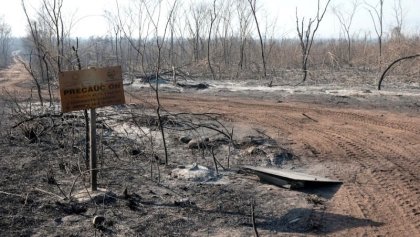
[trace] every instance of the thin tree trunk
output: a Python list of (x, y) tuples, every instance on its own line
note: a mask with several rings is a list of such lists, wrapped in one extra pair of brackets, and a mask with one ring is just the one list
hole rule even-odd
[[(263, 65), (263, 73), (265, 79), (267, 76), (266, 68), (266, 64), (264, 50), (264, 45), (263, 40), (260, 29), (258, 21), (256, 14), (256, 0), (248, 0), (251, 7), (252, 13), (256, 24), (257, 30), (259, 37), (260, 44), (261, 50), (261, 54)], [(270, 87), (272, 83), (271, 81), (270, 85)]]
[(32, 65), (32, 52), (31, 50), (29, 64), (29, 69), (27, 69), (30, 73), (31, 74), (33, 79), (34, 79), (37, 89), (38, 96), (40, 101), (41, 107), (43, 107), (43, 99), (41, 91), (41, 87), (39, 82), (36, 78), (36, 77), (33, 73), (31, 63)]
[(44, 56), (42, 58), (46, 68), (47, 85), (48, 89), (50, 103), (50, 107), (52, 107), (53, 103), (51, 87), (50, 77), (49, 72), (48, 63), (46, 59), (46, 54), (44, 54)]
[[(217, 16), (215, 6), (216, 0), (214, 0), (213, 4), (213, 8), (214, 12), (212, 13), (211, 14), (211, 19), (209, 31), (208, 37), (207, 48), (207, 55), (208, 65), (212, 75), (212, 79), (215, 80), (216, 80), (215, 72), (214, 71), (211, 64), (211, 53), (210, 55), (211, 37), (212, 29)], [(214, 13), (214, 15), (212, 14)]]
[[(90, 142), (90, 137), (89, 130), (90, 132), (89, 118), (88, 111), (84, 109), (85, 127), (86, 131), (85, 136), (85, 164), (87, 169), (90, 169), (90, 163), (89, 165), (90, 157), (90, 147), (89, 140)], [(75, 53), (77, 61), (78, 70), (82, 70), (82, 68), (80, 58), (78, 54), (78, 40), (76, 37), (76, 49), (73, 45), (73, 50)]]

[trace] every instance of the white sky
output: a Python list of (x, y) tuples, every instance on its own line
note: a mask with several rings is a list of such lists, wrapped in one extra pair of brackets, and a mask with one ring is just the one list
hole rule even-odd
[[(259, 6), (258, 15), (260, 23), (264, 25), (267, 21), (271, 23), (276, 22), (276, 26), (275, 33), (277, 37), (295, 37), (296, 33), (295, 11), (297, 6), (299, 15), (308, 18), (313, 17), (316, 12), (317, 0), (256, 0)], [(115, 11), (115, 0), (64, 0), (64, 12), (65, 19), (74, 19), (75, 24), (72, 29), (71, 36), (86, 37), (93, 35), (105, 35), (108, 29), (106, 20), (102, 16), (105, 10)], [(26, 31), (26, 20), (21, 5), (21, 0), (0, 0), (0, 16), (3, 16), (6, 22), (12, 26), (12, 33), (16, 36), (24, 36)], [(318, 36), (327, 37), (337, 37), (339, 33), (340, 29), (339, 23), (336, 17), (332, 12), (332, 6), (337, 6), (341, 9), (349, 9), (352, 0), (332, 0), (330, 7), (320, 27)], [(403, 33), (420, 33), (420, 0), (402, 0), (403, 11), (405, 12)], [(369, 32), (374, 36), (374, 31), (372, 22), (365, 5), (361, 4), (354, 18), (354, 22), (352, 28), (352, 32), (362, 34)], [(394, 0), (385, 0), (384, 21), (385, 21), (384, 28), (387, 33), (395, 24), (395, 19), (393, 11)], [(34, 10), (38, 8), (38, 4), (39, 0), (25, 0), (28, 9), (32, 11), (31, 15), (35, 16)], [(380, 0), (365, 0), (374, 6)], [(121, 5), (131, 0), (118, 0)], [(323, 3), (327, 0), (320, 0)]]

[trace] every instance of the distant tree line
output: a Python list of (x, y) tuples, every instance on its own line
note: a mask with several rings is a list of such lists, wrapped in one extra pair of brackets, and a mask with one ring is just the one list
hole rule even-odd
[(11, 27), (6, 23), (2, 17), (0, 17), (0, 68), (2, 68), (6, 66), (10, 63), (10, 59), (12, 46), (11, 29)]
[[(39, 85), (49, 85), (45, 88), (51, 92), (51, 85), (56, 84), (58, 71), (77, 69), (77, 62), (75, 52), (72, 48), (77, 46), (82, 67), (94, 66), (121, 65), (128, 76), (133, 79), (154, 73), (158, 65), (162, 73), (187, 77), (199, 76), (214, 80), (219, 79), (261, 79), (268, 81), (282, 75), (282, 71), (289, 70), (302, 71), (305, 75), (314, 70), (339, 70), (343, 68), (350, 68), (378, 73), (384, 64), (392, 61), (396, 58), (419, 51), (420, 47), (419, 35), (413, 34), (405, 36), (403, 32), (403, 12), (400, 0), (394, 0), (394, 16), (385, 16), (383, 10), (384, 0), (378, 0), (376, 5), (370, 5), (353, 0), (348, 9), (341, 6), (330, 6), (330, 0), (318, 1), (318, 11), (314, 10), (313, 16), (305, 17), (299, 15), (299, 9), (296, 9), (296, 19), (297, 33), (295, 38), (275, 38), (275, 22), (269, 22), (263, 14), (263, 7), (258, 0), (169, 1), (154, 1), (134, 0), (123, 6), (115, 5), (103, 14), (108, 21), (109, 35), (101, 37), (93, 37), (76, 40), (76, 35), (71, 35), (73, 22), (66, 20), (63, 16), (66, 0), (42, 0), (41, 8), (33, 16), (28, 13), (25, 0), (22, 0), (22, 7), (27, 17), (28, 34), (25, 40), (25, 66)], [(337, 19), (343, 32), (336, 39), (318, 39), (316, 33), (324, 15), (330, 7)], [(375, 36), (369, 32), (357, 33), (352, 29), (352, 21), (357, 9), (369, 11), (375, 30)], [(383, 19), (387, 17), (396, 19), (395, 27), (388, 34), (383, 30)], [(10, 29), (1, 22), (0, 29), (1, 45), (10, 33)], [(418, 67), (407, 65), (395, 69), (410, 73), (418, 73)], [(2, 47), (0, 63), (5, 62), (7, 48)], [(162, 28), (166, 29), (166, 34), (162, 36)]]

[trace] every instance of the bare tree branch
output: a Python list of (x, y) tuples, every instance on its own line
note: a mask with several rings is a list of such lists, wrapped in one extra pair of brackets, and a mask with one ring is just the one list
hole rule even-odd
[(316, 33), (323, 18), (326, 12), (331, 0), (327, 1), (321, 12), (320, 0), (318, 0), (317, 11), (316, 17), (312, 20), (310, 17), (305, 28), (305, 17), (300, 21), (298, 16), (298, 12), (296, 7), (296, 23), (298, 36), (300, 41), (301, 48), (302, 62), (301, 60), (302, 70), (304, 74), (301, 83), (305, 82), (307, 78), (308, 68), (308, 61)]

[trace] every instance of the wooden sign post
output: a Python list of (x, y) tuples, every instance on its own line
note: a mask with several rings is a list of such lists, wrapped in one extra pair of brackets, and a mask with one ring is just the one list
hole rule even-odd
[(96, 192), (97, 188), (96, 145), (96, 108), (112, 105), (125, 104), (125, 100), (123, 86), (122, 71), (120, 66), (115, 67), (97, 68), (84, 70), (63, 72), (59, 73), (59, 80), (61, 104), (61, 109), (63, 113), (72, 111), (90, 109), (90, 131), (85, 131), (90, 133), (90, 160), (91, 182), (91, 190)]
[(89, 130), (90, 136), (90, 156), (89, 154), (90, 160), (91, 180), (91, 190), (96, 192), (97, 188), (97, 168), (96, 163), (97, 165), (96, 148), (96, 113), (95, 108), (91, 108), (93, 109), (90, 109), (90, 132)]

